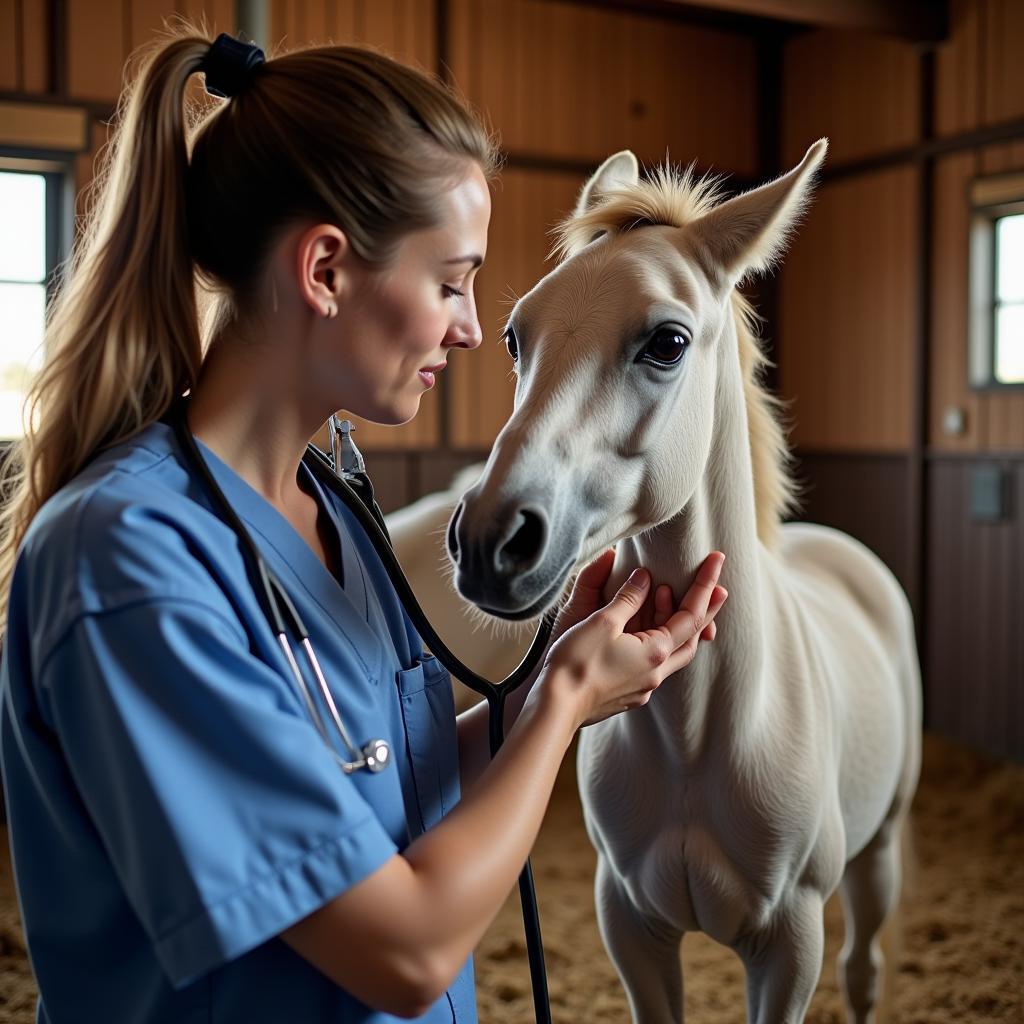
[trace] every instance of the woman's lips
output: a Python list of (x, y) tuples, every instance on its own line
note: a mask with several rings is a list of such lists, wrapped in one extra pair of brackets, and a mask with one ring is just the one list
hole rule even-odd
[(418, 372), (419, 379), (427, 389), (434, 387), (436, 374), (445, 368), (446, 364), (442, 363), (431, 367), (420, 369)]

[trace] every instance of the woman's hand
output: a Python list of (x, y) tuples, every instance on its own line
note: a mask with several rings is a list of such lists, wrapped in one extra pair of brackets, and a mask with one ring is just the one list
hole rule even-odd
[(578, 704), (580, 725), (592, 724), (619, 712), (644, 705), (663, 680), (692, 661), (700, 639), (713, 640), (717, 631), (713, 619), (729, 595), (717, 582), (725, 556), (719, 552), (712, 552), (700, 567), (695, 580), (676, 609), (671, 588), (663, 585), (651, 590), (651, 579), (645, 569), (636, 570), (607, 605), (602, 607), (602, 593), (614, 561), (614, 552), (607, 551), (580, 572), (569, 600), (558, 617), (553, 633), (555, 637), (544, 664), (549, 685), (565, 688)]

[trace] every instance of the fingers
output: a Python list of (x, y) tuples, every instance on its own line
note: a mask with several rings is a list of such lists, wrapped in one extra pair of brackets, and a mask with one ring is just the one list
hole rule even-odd
[[(664, 623), (671, 615), (674, 609), (671, 588), (663, 584), (653, 589), (649, 588), (641, 609), (633, 615), (625, 627), (624, 632), (629, 633), (644, 632)], [(663, 616), (659, 623), (659, 608)]]
[(657, 628), (663, 626), (670, 619), (674, 609), (674, 598), (671, 587), (662, 583), (656, 590), (654, 601), (654, 611), (653, 626)]
[(633, 616), (641, 610), (650, 588), (651, 582), (649, 572), (639, 567), (624, 582), (610, 603), (605, 607), (605, 614), (618, 631), (622, 631)]
[(578, 574), (569, 597), (560, 609), (553, 634), (555, 638), (602, 605), (603, 589), (611, 570), (615, 555), (614, 549), (608, 549), (583, 568)]
[(589, 601), (593, 598), (599, 598), (608, 579), (614, 562), (615, 553), (613, 549), (608, 549), (583, 568), (577, 576), (574, 586), (571, 600), (579, 596)]
[(709, 609), (725, 557), (721, 552), (713, 552), (704, 561), (699, 569), (695, 580), (682, 599), (679, 609), (665, 624), (671, 637), (674, 648), (679, 648), (697, 635), (707, 625)]
[(684, 644), (676, 649), (666, 660), (662, 667), (665, 677), (687, 666), (693, 660), (700, 639), (709, 641), (714, 640), (717, 630), (714, 618), (725, 603), (728, 597), (728, 592), (724, 587), (714, 586), (707, 610), (704, 615), (704, 625), (699, 634), (694, 626), (694, 631)]

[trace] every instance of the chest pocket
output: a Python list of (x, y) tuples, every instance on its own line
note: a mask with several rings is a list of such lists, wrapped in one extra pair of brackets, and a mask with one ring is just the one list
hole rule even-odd
[(455, 712), (449, 673), (434, 657), (425, 654), (423, 660), (397, 673), (397, 683), (400, 696), (403, 722), (412, 769), (420, 820), (409, 824), (424, 831), (434, 825), (455, 806), (459, 799), (458, 757)]

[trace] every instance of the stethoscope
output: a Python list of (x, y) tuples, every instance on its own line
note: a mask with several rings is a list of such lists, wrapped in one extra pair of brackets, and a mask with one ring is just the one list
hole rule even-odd
[[(171, 411), (170, 420), (185, 459), (200, 478), (219, 511), (238, 539), (258, 599), (278, 642), (303, 703), (321, 737), (345, 775), (365, 769), (373, 774), (384, 770), (393, 758), (387, 741), (373, 738), (357, 747), (338, 710), (303, 621), (276, 574), (270, 569), (246, 528), (215, 479), (188, 426), (184, 401)], [(493, 758), (504, 740), (504, 713), (506, 698), (530, 676), (546, 649), (555, 616), (545, 616), (525, 657), (512, 673), (498, 684), (486, 680), (461, 663), (436, 633), (422, 609), (392, 549), (387, 529), (362, 457), (351, 436), (352, 424), (333, 415), (328, 422), (330, 455), (310, 442), (302, 461), (317, 481), (345, 503), (365, 530), (413, 624), (430, 651), (449, 672), (488, 701), (490, 750)], [(551, 1024), (539, 918), (530, 860), (526, 861), (519, 883), (537, 1024)], [(348, 756), (343, 758), (330, 740), (328, 724), (302, 671), (290, 636), (297, 642), (328, 713), (328, 717)]]

